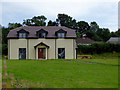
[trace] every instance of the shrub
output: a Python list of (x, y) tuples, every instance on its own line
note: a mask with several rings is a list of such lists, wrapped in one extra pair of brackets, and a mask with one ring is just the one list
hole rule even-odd
[(7, 44), (2, 44), (2, 53), (3, 55), (7, 55), (8, 53), (8, 48)]
[(78, 51), (77, 49), (78, 52), (76, 53), (81, 54), (99, 54), (109, 52), (120, 52), (120, 44), (106, 43), (93, 43), (95, 44), (87, 45), (78, 45)]

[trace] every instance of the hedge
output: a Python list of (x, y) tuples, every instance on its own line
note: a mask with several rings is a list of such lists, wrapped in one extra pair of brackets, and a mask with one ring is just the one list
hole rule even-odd
[(7, 55), (8, 53), (8, 45), (6, 44), (2, 44), (2, 55)]
[(108, 43), (93, 43), (95, 44), (87, 45), (78, 45), (77, 52), (79, 54), (99, 54), (109, 52), (120, 52), (120, 44)]

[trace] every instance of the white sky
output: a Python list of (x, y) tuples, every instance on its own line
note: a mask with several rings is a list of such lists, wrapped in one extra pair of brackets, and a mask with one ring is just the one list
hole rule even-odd
[[(118, 27), (118, 0), (19, 0), (21, 1), (15, 0), (3, 0), (1, 1), (2, 5), (2, 23), (0, 22), (3, 26), (7, 26), (7, 25), (10, 21), (11, 23), (14, 22), (14, 23), (17, 22), (22, 23), (24, 18), (25, 19), (32, 18), (33, 16), (44, 15), (46, 18), (47, 16), (47, 21), (51, 20), (54, 21), (57, 17), (58, 13), (64, 13), (72, 17), (78, 21), (85, 21), (89, 23), (93, 21), (96, 21), (101, 28), (109, 28), (111, 32), (112, 31), (117, 31)], [(0, 5), (1, 7), (1, 3)], [(1, 17), (1, 13), (0, 15)]]

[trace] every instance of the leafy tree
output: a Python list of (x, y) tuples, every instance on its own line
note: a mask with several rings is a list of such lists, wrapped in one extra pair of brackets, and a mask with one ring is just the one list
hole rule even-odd
[(48, 26), (58, 26), (58, 25), (55, 21), (53, 22), (50, 20), (49, 19)]
[(109, 29), (105, 28), (100, 28), (100, 30), (99, 28), (97, 32), (96, 32), (98, 36), (102, 38), (104, 40), (102, 41), (107, 41), (110, 37), (111, 34), (110, 33)]
[(100, 36), (97, 35), (96, 32), (90, 30), (86, 32), (86, 36), (93, 40), (98, 41), (102, 41), (102, 37), (101, 39)]
[(120, 37), (120, 28), (119, 30), (114, 33), (119, 37)]
[(14, 29), (21, 26), (23, 25), (19, 23), (9, 23), (8, 26), (9, 29)]
[(84, 21), (80, 21), (78, 22), (77, 23), (77, 31), (80, 33), (81, 37), (84, 33), (85, 35), (85, 32), (89, 30), (89, 28), (90, 28), (88, 23)]
[(14, 29), (18, 27), (23, 26), (19, 23), (9, 23), (7, 29), (6, 27), (2, 27), (2, 44), (7, 44), (7, 36), (8, 32), (12, 29)]
[(99, 27), (97, 23), (93, 21), (93, 22), (90, 23), (90, 30), (94, 32), (98, 32), (96, 31), (100, 28)]
[(75, 29), (76, 27), (76, 20), (72, 18), (73, 17), (66, 15), (68, 14), (58, 14), (58, 18), (56, 20), (56, 24), (57, 22), (58, 26), (65, 26), (69, 28)]
[(78, 38), (82, 37), (81, 36), (79, 32), (76, 32), (77, 39)]
[(2, 27), (2, 44), (7, 44), (7, 35), (9, 31), (9, 29), (4, 27)]
[(44, 16), (42, 15), (40, 16), (35, 17), (37, 16), (35, 16), (31, 19), (29, 19), (23, 20), (23, 25), (34, 26), (46, 26), (46, 22), (44, 21), (48, 19)]
[(110, 36), (113, 37), (118, 37), (117, 33), (115, 32), (111, 32)]

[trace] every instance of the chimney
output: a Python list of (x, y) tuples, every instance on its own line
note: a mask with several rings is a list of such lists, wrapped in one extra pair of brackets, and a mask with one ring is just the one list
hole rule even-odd
[(82, 37), (82, 39), (85, 39), (86, 34), (83, 34)]
[(83, 37), (82, 35), (82, 39), (85, 39), (84, 35)]

